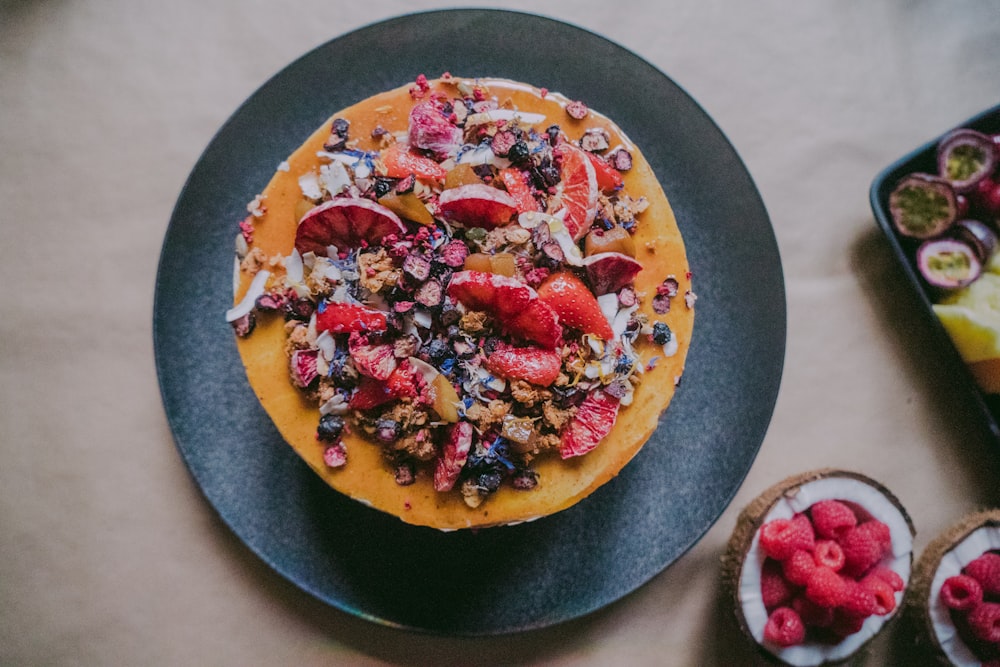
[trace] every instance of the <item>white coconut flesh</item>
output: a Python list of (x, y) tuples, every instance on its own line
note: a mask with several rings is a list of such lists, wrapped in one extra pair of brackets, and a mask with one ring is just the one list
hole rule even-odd
[[(874, 487), (854, 478), (830, 476), (806, 483), (788, 492), (771, 507), (761, 524), (780, 518), (789, 519), (822, 500), (836, 500), (852, 502), (863, 508), (874, 518), (890, 526), (892, 549), (880, 564), (892, 569), (907, 583), (910, 577), (913, 542), (908, 522), (897, 506)], [(761, 594), (761, 570), (766, 557), (759, 545), (759, 530), (757, 530), (744, 560), (739, 582), (739, 594), (747, 627), (755, 641), (785, 663), (799, 667), (818, 665), (828, 661), (840, 661), (854, 653), (877, 632), (896, 612), (902, 603), (903, 591), (896, 592), (896, 608), (885, 616), (873, 615), (868, 617), (859, 631), (832, 645), (810, 642), (783, 648), (764, 643), (764, 631), (768, 618)]]
[(952, 576), (961, 574), (963, 567), (987, 551), (1000, 550), (1000, 529), (994, 526), (983, 526), (970, 533), (943, 555), (933, 578), (928, 598), (928, 612), (937, 641), (942, 651), (952, 664), (958, 667), (979, 667), (982, 663), (961, 639), (952, 621), (948, 608), (940, 599), (940, 590), (945, 580)]

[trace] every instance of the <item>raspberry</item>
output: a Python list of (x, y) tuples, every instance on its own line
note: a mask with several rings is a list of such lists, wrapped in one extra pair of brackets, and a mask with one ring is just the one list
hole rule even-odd
[(867, 575), (860, 583), (860, 586), (872, 593), (876, 603), (874, 613), (878, 615), (885, 615), (893, 611), (896, 607), (896, 601), (895, 592), (890, 583), (876, 576)]
[(799, 514), (791, 519), (775, 519), (763, 525), (760, 532), (760, 544), (766, 555), (780, 561), (786, 560), (798, 549), (803, 549), (809, 551), (813, 549), (815, 539), (811, 523), (805, 515)]
[(812, 554), (805, 550), (799, 549), (794, 552), (789, 558), (784, 561), (783, 566), (784, 576), (789, 583), (800, 586), (806, 585), (812, 572), (817, 566)]
[(872, 590), (858, 582), (851, 580), (845, 580), (846, 588), (846, 593), (844, 601), (839, 606), (842, 610), (852, 616), (858, 616), (864, 618), (876, 613), (877, 603), (876, 597)]
[(810, 511), (813, 525), (818, 536), (827, 539), (838, 539), (846, 531), (856, 526), (857, 520), (852, 510), (845, 504), (836, 500), (822, 500), (811, 506)]
[(956, 575), (944, 580), (940, 590), (941, 601), (950, 609), (958, 611), (968, 611), (980, 604), (983, 598), (983, 589), (977, 580), (967, 575)]
[(781, 563), (772, 559), (766, 559), (762, 568), (761, 577), (761, 593), (763, 604), (768, 612), (787, 603), (792, 597), (793, 589), (782, 574)]
[(806, 586), (806, 596), (812, 601), (821, 606), (832, 607), (837, 607), (847, 600), (848, 592), (848, 582), (836, 572), (824, 566), (817, 566), (809, 576)]
[(769, 617), (764, 629), (764, 641), (778, 646), (785, 647), (801, 644), (805, 638), (805, 626), (802, 620), (794, 610), (788, 607), (779, 607), (772, 612)]
[(817, 565), (823, 565), (835, 571), (839, 571), (844, 566), (845, 557), (842, 549), (839, 544), (832, 540), (817, 540), (813, 554), (813, 557)]
[(844, 552), (845, 562), (842, 572), (850, 577), (860, 577), (877, 564), (889, 551), (891, 547), (891, 538), (889, 529), (887, 525), (876, 520), (871, 520), (846, 531), (839, 542)]
[(967, 617), (968, 624), (974, 636), (983, 641), (991, 643), (1000, 643), (1000, 603), (984, 602), (970, 611)]
[(991, 596), (1000, 595), (1000, 554), (993, 552), (986, 552), (963, 567), (963, 572), (978, 581), (982, 587), (984, 595)]
[(866, 619), (862, 616), (853, 615), (841, 609), (836, 609), (833, 622), (830, 627), (833, 632), (839, 637), (843, 638), (860, 631)]
[(820, 628), (827, 628), (833, 623), (834, 615), (834, 608), (820, 606), (803, 596), (793, 598), (791, 606), (799, 615), (803, 622), (807, 627)]
[(887, 582), (891, 587), (894, 592), (901, 592), (905, 587), (905, 583), (900, 575), (893, 570), (883, 565), (876, 565), (868, 574), (869, 578), (873, 576), (881, 579)]

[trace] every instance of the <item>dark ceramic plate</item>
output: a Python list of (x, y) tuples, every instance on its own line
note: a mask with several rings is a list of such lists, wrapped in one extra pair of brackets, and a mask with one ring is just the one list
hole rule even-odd
[[(624, 48), (573, 26), (537, 16), (493, 10), (455, 10), (403, 16), (351, 32), (308, 53), (268, 81), (224, 125), (200, 158), (180, 195), (164, 241), (155, 290), (154, 335), (156, 361), (165, 408), (179, 450), (209, 503), (252, 551), (287, 579), (332, 606), (380, 623), (436, 633), (490, 635), (542, 627), (584, 615), (623, 597), (655, 576), (697, 542), (729, 504), (755, 457), (771, 418), (783, 367), (786, 327), (784, 284), (775, 238), (759, 194), (736, 152), (706, 113), (669, 78)], [(557, 90), (612, 117), (642, 149), (662, 182), (684, 234), (698, 298), (694, 339), (682, 385), (651, 441), (619, 476), (572, 509), (532, 523), (475, 532), (444, 533), (410, 526), (350, 500), (327, 487), (280, 438), (247, 383), (224, 311), (231, 305), (232, 242), (246, 202), (264, 187), (278, 164), (336, 110), (377, 92), (444, 71), (516, 79)]]
[[(936, 147), (945, 132), (884, 169), (874, 180), (870, 189), (870, 202), (877, 222), (889, 240), (893, 250), (913, 289), (924, 306), (928, 328), (937, 341), (937, 346), (948, 359), (956, 374), (963, 377), (969, 397), (980, 409), (994, 438), (1000, 438), (1000, 396), (986, 394), (979, 390), (971, 374), (959, 355), (946, 330), (932, 310), (934, 296), (933, 289), (925, 282), (916, 266), (915, 255), (919, 242), (899, 234), (893, 224), (888, 205), (889, 195), (903, 176), (916, 172), (936, 173)], [(955, 126), (972, 128), (988, 134), (1000, 133), (1000, 106), (996, 106)]]

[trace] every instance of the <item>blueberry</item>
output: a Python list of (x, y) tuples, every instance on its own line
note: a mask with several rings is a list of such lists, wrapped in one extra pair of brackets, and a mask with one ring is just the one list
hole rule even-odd
[(320, 440), (328, 442), (335, 442), (340, 436), (344, 427), (344, 421), (342, 417), (332, 414), (326, 414), (320, 420), (317, 429), (317, 435)]
[(672, 333), (669, 327), (664, 322), (656, 321), (653, 326), (652, 338), (655, 343), (662, 345), (668, 343), (672, 337)]
[(425, 345), (422, 351), (427, 357), (429, 361), (435, 364), (440, 363), (449, 353), (448, 345), (443, 341), (441, 339), (435, 338)]
[(522, 141), (516, 141), (511, 147), (508, 152), (507, 156), (510, 161), (515, 164), (523, 162), (529, 158), (530, 154), (530, 150), (526, 142)]

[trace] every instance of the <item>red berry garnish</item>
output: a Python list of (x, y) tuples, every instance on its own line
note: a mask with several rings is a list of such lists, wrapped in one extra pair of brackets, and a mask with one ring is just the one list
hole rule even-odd
[(834, 609), (830, 607), (823, 607), (813, 602), (806, 597), (802, 596), (798, 596), (793, 599), (791, 605), (794, 610), (799, 614), (807, 628), (827, 628), (833, 623), (834, 617)]
[(806, 630), (803, 621), (795, 611), (788, 607), (779, 607), (770, 614), (764, 629), (764, 641), (778, 646), (785, 647), (796, 645), (804, 642)]
[(806, 596), (818, 605), (830, 607), (838, 607), (848, 599), (848, 582), (836, 572), (823, 566), (816, 566), (808, 579), (806, 586)]
[(905, 583), (900, 575), (890, 568), (883, 565), (877, 565), (870, 570), (867, 576), (872, 577), (877, 577), (885, 581), (889, 584), (894, 592), (901, 592), (905, 587)]
[(984, 602), (971, 610), (968, 614), (967, 619), (970, 629), (975, 637), (985, 642), (994, 643), (1000, 643), (1000, 603)]
[(859, 577), (878, 564), (891, 548), (891, 537), (888, 525), (873, 519), (845, 532), (839, 541), (845, 556), (845, 562), (842, 572), (848, 576)]
[(991, 596), (1000, 595), (1000, 554), (993, 552), (986, 552), (963, 567), (963, 573), (975, 579), (981, 585), (984, 595)]
[(778, 561), (768, 558), (762, 566), (761, 579), (761, 595), (765, 609), (769, 612), (776, 608), (784, 605), (791, 600), (794, 591), (782, 572), (782, 566)]
[(834, 616), (834, 620), (830, 627), (833, 632), (839, 637), (843, 638), (860, 631), (867, 617), (852, 614), (842, 609), (836, 609)]
[(813, 504), (809, 510), (816, 533), (820, 538), (831, 539), (838, 539), (843, 533), (857, 525), (857, 520), (853, 511), (845, 504), (836, 500), (823, 500)]
[(876, 602), (874, 613), (878, 615), (886, 615), (893, 611), (896, 607), (896, 601), (895, 592), (890, 583), (880, 578), (869, 575), (860, 581), (860, 586), (870, 591), (873, 595)]
[(946, 579), (941, 586), (940, 595), (942, 602), (950, 609), (958, 611), (968, 611), (981, 603), (983, 598), (983, 589), (977, 580), (967, 575), (956, 575)]
[(865, 618), (875, 613), (877, 608), (877, 600), (872, 590), (858, 582), (850, 579), (846, 579), (846, 592), (844, 601), (838, 606), (850, 615)]
[(835, 571), (839, 571), (843, 567), (845, 560), (844, 552), (838, 543), (832, 540), (818, 540), (815, 545), (813, 557), (817, 565), (823, 565)]
[(785, 577), (789, 583), (799, 586), (803, 586), (807, 584), (809, 577), (814, 569), (816, 568), (816, 564), (812, 554), (804, 549), (798, 549), (788, 558), (783, 563), (783, 572)]
[(780, 561), (786, 560), (797, 550), (811, 551), (814, 546), (814, 533), (810, 522), (806, 516), (800, 514), (790, 519), (775, 519), (764, 524), (761, 529), (760, 536), (760, 544), (766, 555)]

